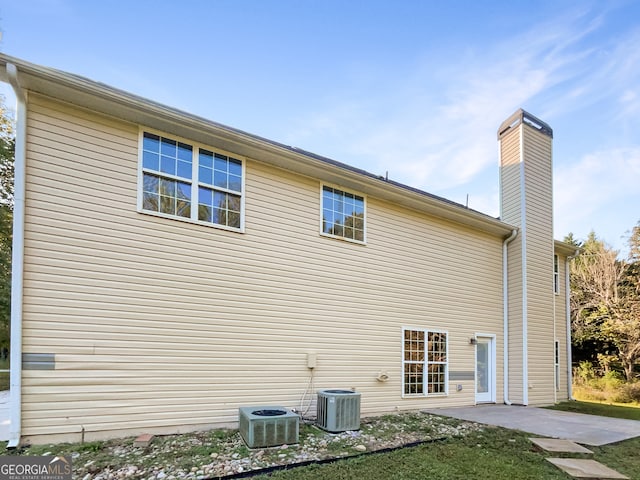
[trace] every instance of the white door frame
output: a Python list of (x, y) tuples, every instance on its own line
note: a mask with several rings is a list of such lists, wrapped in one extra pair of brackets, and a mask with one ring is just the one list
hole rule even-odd
[[(476, 350), (474, 358), (475, 369), (474, 373), (475, 381), (474, 387), (475, 395), (475, 403), (496, 403), (496, 334), (477, 333), (475, 334), (476, 342)], [(488, 358), (489, 360), (489, 364), (488, 368), (490, 377), (488, 386), (490, 391), (486, 394), (479, 394), (477, 391), (478, 371), (477, 356), (477, 343), (481, 343), (488, 343), (489, 347)]]

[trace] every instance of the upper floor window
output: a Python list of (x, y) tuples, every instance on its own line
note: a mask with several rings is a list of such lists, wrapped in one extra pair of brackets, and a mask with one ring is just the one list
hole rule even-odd
[(559, 259), (558, 255), (554, 255), (554, 292), (555, 294), (559, 294), (560, 290), (559, 277)]
[(243, 229), (243, 217), (242, 213), (244, 166), (242, 161), (226, 155), (156, 134), (144, 132), (142, 140), (142, 155), (141, 210), (178, 218), (239, 230)]
[(322, 233), (331, 236), (359, 242), (365, 242), (365, 204), (364, 197), (335, 188), (327, 186), (322, 186)]

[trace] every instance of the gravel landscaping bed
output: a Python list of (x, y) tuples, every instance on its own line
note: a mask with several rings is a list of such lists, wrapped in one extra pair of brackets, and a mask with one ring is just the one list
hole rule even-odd
[(272, 467), (333, 458), (340, 458), (429, 440), (462, 436), (485, 427), (475, 423), (465, 422), (423, 413), (404, 413), (363, 419), (360, 430), (331, 434), (307, 423), (301, 423), (299, 444), (251, 450), (247, 447), (237, 430), (215, 430), (177, 435), (158, 436), (146, 447), (134, 447), (134, 438), (79, 444), (67, 444), (29, 447), (15, 453), (23, 455), (68, 455), (72, 457), (74, 479), (91, 480), (147, 479), (152, 480), (202, 479), (229, 476)]

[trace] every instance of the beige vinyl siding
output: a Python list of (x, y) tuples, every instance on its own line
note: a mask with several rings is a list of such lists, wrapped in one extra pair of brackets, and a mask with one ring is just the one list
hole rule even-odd
[(568, 359), (567, 352), (566, 303), (566, 275), (565, 266), (567, 261), (566, 256), (557, 253), (559, 262), (559, 293), (555, 297), (555, 326), (556, 338), (559, 343), (559, 389), (557, 392), (557, 401), (562, 401), (568, 399), (567, 368)]
[[(524, 402), (523, 386), (523, 276), (523, 232), (521, 228), (520, 234), (508, 245), (508, 320), (509, 382), (508, 400), (514, 403), (520, 404)], [(514, 225), (522, 225), (522, 220), (521, 169), (520, 141), (519, 128), (510, 130), (502, 136), (500, 146), (501, 210), (501, 220)]]
[(528, 359), (529, 404), (536, 405), (553, 403), (555, 396), (554, 367), (554, 325), (553, 262), (554, 249), (553, 242), (553, 227), (551, 138), (526, 125), (523, 128), (523, 149), (525, 153), (525, 184), (527, 216), (527, 259)]
[[(502, 218), (505, 222), (520, 226), (520, 235), (508, 246), (509, 298), (509, 399), (515, 403), (524, 403), (536, 405), (553, 403), (555, 399), (554, 362), (555, 318), (553, 286), (553, 235), (551, 137), (522, 122), (501, 134), (501, 202)], [(527, 360), (526, 369), (522, 362), (524, 349), (526, 349)]]
[[(136, 212), (139, 127), (32, 94), (29, 107), (25, 246), (24, 353), (55, 353), (55, 370), (25, 370), (23, 384), (23, 435), (32, 442), (79, 440), (83, 428), (87, 440), (144, 432), (175, 432), (236, 423), (238, 406), (271, 404), (298, 408), (310, 380), (305, 357), (310, 350), (318, 353), (313, 388), (355, 388), (362, 393), (362, 415), (428, 407), (475, 404), (474, 381), (450, 381), (448, 397), (402, 397), (402, 326), (446, 330), (449, 335), (449, 372), (474, 371), (475, 351), (468, 340), (476, 332), (497, 334), (496, 345), (502, 345), (502, 239), (367, 197), (367, 246), (320, 236), (320, 181), (266, 166), (257, 159), (246, 159), (246, 233), (242, 234)], [(502, 395), (502, 348), (497, 348), (497, 399)], [(390, 380), (384, 384), (374, 380), (380, 370), (388, 373)]]

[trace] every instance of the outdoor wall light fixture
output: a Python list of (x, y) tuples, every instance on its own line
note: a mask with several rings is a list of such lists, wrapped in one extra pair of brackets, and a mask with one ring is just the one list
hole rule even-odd
[(469, 344), (472, 345), (476, 345), (477, 343), (477, 339), (475, 337), (471, 337), (469, 340)]

